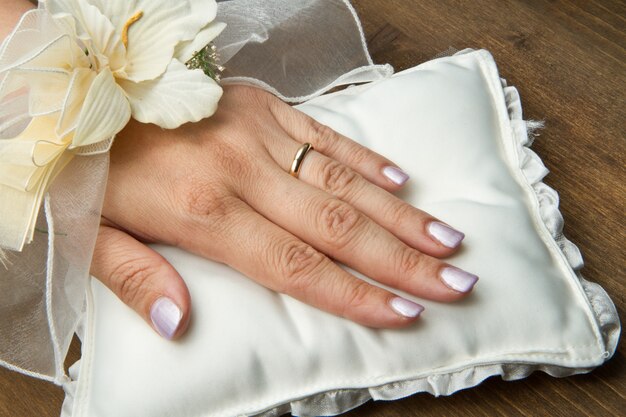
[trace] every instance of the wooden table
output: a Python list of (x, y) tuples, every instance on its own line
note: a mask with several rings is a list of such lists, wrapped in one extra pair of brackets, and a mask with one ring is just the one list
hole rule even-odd
[[(375, 62), (389, 62), (400, 70), (419, 64), (448, 49), (485, 48), (493, 53), (503, 76), (520, 89), (527, 118), (545, 120), (547, 126), (533, 147), (551, 171), (546, 182), (557, 190), (561, 197), (561, 210), (566, 220), (565, 233), (582, 250), (586, 263), (583, 272), (587, 279), (601, 284), (612, 297), (623, 321), (625, 309), (626, 271), (624, 221), (626, 217), (626, 120), (624, 109), (626, 98), (626, 35), (626, 4), (621, 0), (354, 0), (355, 6), (362, 19)], [(422, 394), (391, 403), (371, 402), (347, 414), (351, 416), (370, 417), (533, 415), (568, 416), (597, 416), (626, 415), (626, 345), (622, 339), (615, 357), (607, 364), (588, 375), (557, 379), (539, 373), (519, 382), (506, 382), (494, 377), (476, 388), (440, 398)], [(0, 416), (58, 416), (63, 397), (60, 388), (0, 369)], [(73, 344), (67, 363), (78, 360), (79, 345)]]

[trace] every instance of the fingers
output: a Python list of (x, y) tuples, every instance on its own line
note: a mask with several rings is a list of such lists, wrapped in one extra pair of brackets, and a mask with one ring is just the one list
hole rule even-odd
[(449, 256), (458, 249), (465, 235), (425, 212), (414, 207), (388, 192), (365, 179), (355, 171), (346, 165), (315, 151), (309, 151), (305, 158), (300, 171), (299, 179), (343, 200), (349, 203), (370, 218), (409, 245), (431, 256), (442, 257)]
[(413, 207), (385, 191), (394, 191), (408, 180), (389, 160), (361, 145), (323, 125), (299, 111), (279, 101), (272, 101), (269, 105), (277, 120), (295, 141), (285, 138), (273, 138), (273, 142), (268, 144), (268, 149), (277, 163), (284, 169), (288, 170), (296, 151), (304, 141), (314, 144), (315, 150), (308, 153), (300, 171), (300, 179), (348, 202), (382, 226), (389, 230), (407, 244), (427, 254), (438, 257), (450, 256), (460, 245), (464, 237), (463, 233), (424, 212)]
[(404, 244), (391, 233), (373, 221), (351, 205), (316, 188), (294, 178), (279, 169), (259, 172), (256, 187), (264, 192), (250, 192), (252, 186), (241, 190), (250, 205), (266, 217), (319, 250), (382, 283), (408, 292), (417, 296), (442, 301), (451, 301), (461, 298), (472, 289), (478, 277), (444, 263)]
[(271, 100), (270, 107), (276, 120), (290, 136), (300, 143), (312, 143), (319, 152), (352, 168), (372, 183), (389, 191), (396, 191), (408, 181), (409, 177), (404, 171), (391, 161), (381, 155), (338, 133), (329, 127), (318, 122), (307, 115), (278, 100)]
[[(269, 288), (289, 295), (315, 307), (346, 318), (367, 326), (393, 328), (407, 325), (416, 320), (423, 310), (422, 306), (400, 297), (357, 278), (345, 271), (321, 253), (271, 222), (249, 208), (245, 210), (233, 210), (221, 220), (228, 232), (218, 237), (224, 249), (220, 260)], [(198, 240), (192, 250), (202, 255), (208, 256), (213, 255), (208, 249), (216, 237), (203, 234), (205, 242)], [(207, 227), (200, 225), (201, 229)]]
[(160, 255), (124, 232), (112, 227), (101, 225), (97, 240), (90, 272), (109, 288), (126, 304), (132, 308), (164, 338), (173, 339), (183, 334), (188, 326), (190, 313), (190, 296), (184, 281), (172, 266)]

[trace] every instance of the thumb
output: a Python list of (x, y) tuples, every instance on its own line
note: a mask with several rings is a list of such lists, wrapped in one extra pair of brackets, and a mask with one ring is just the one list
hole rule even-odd
[(91, 274), (96, 277), (110, 289), (127, 305), (132, 308), (164, 338), (173, 339), (183, 334), (188, 326), (190, 313), (190, 296), (186, 284), (174, 268), (159, 254), (123, 231), (104, 225), (100, 226), (91, 267)]

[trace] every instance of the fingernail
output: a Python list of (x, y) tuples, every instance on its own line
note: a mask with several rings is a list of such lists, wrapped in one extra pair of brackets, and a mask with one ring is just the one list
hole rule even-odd
[(454, 290), (462, 293), (466, 293), (470, 291), (479, 279), (476, 275), (471, 274), (458, 268), (452, 267), (450, 266), (443, 269), (440, 274), (443, 281), (448, 287)]
[(400, 315), (404, 317), (413, 318), (417, 317), (424, 311), (424, 307), (411, 301), (401, 297), (395, 297), (390, 300), (390, 305), (393, 310)]
[(464, 233), (463, 233), (451, 227), (440, 222), (434, 221), (429, 223), (427, 228), (428, 232), (432, 237), (445, 246), (449, 248), (457, 248), (465, 237)]
[(402, 185), (408, 181), (409, 175), (400, 169), (396, 167), (390, 166), (386, 166), (383, 170), (383, 174), (391, 181), (398, 185)]
[(160, 335), (168, 340), (172, 339), (178, 328), (182, 317), (182, 313), (179, 307), (168, 297), (160, 297), (152, 304), (150, 312), (151, 320), (155, 328)]

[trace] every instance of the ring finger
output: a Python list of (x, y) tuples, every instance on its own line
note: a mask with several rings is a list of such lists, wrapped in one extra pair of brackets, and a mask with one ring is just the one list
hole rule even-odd
[(289, 175), (274, 165), (259, 171), (254, 183), (243, 187), (238, 191), (245, 201), (266, 217), (319, 250), (382, 283), (422, 297), (444, 301), (451, 301), (459, 298), (472, 289), (477, 277), (424, 254), (402, 242), (392, 234), (348, 203)]
[[(310, 150), (305, 157), (299, 173), (299, 179), (349, 203), (404, 242), (426, 254), (437, 257), (449, 256), (458, 249), (465, 235), (427, 213), (414, 207), (382, 188), (370, 182), (354, 169), (315, 150)], [(269, 150), (273, 157), (286, 170), (290, 169), (287, 164), (301, 145), (291, 138), (285, 138), (279, 146), (270, 146)]]

